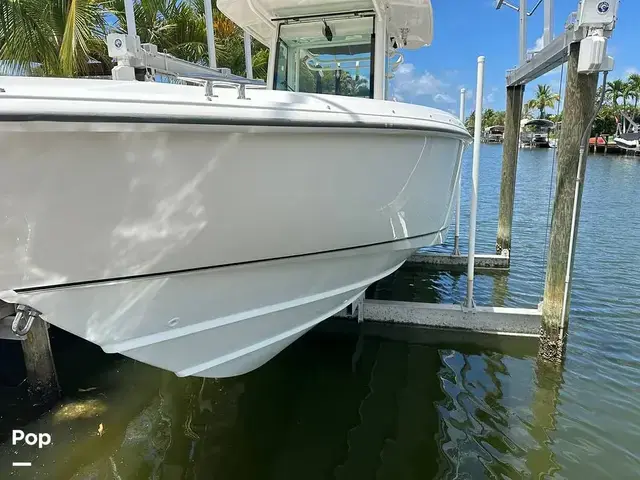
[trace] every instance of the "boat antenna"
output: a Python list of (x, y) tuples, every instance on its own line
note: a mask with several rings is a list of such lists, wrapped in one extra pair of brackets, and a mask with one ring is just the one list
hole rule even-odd
[(324, 25), (323, 34), (328, 41), (331, 42), (333, 38), (333, 34), (330, 27), (329, 26), (326, 21), (327, 20), (323, 20)]

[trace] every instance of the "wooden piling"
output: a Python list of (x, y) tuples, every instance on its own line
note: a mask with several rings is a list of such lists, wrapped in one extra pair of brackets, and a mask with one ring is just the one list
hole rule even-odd
[[(569, 300), (563, 313), (565, 282), (570, 251), (570, 242), (577, 175), (581, 180), (578, 190), (578, 197), (574, 235), (574, 253), (576, 243), (581, 200), (586, 163), (586, 155), (578, 173), (580, 144), (581, 138), (593, 112), (598, 78), (597, 74), (578, 74), (577, 70), (580, 44), (576, 42), (570, 46), (570, 54), (567, 66), (567, 76), (563, 114), (563, 122), (558, 146), (557, 175), (557, 184), (552, 219), (542, 314), (542, 322), (539, 355), (547, 360), (560, 361), (564, 354), (566, 334), (568, 322)], [(568, 291), (571, 287), (571, 276), (569, 276)], [(573, 260), (572, 256), (569, 274), (571, 275)]]
[(22, 343), (22, 348), (27, 374), (27, 381), (30, 394), (34, 402), (41, 404), (46, 404), (54, 402), (60, 397), (60, 391), (49, 338), (48, 326), (40, 317), (36, 317), (30, 329)]
[(503, 153), (501, 187), (500, 192), (499, 219), (496, 246), (496, 253), (500, 255), (504, 249), (511, 251), (511, 238), (516, 176), (517, 161), (519, 149), (519, 140), (520, 126), (525, 86), (507, 87), (507, 100), (505, 122), (505, 129), (503, 139)]

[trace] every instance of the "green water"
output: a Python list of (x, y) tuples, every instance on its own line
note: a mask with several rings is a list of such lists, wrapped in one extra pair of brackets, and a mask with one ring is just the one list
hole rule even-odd
[[(630, 478), (640, 477), (640, 248), (640, 157), (589, 156), (575, 266), (570, 329), (566, 361), (559, 369), (536, 363), (534, 342), (438, 335), (421, 330), (370, 325), (344, 327), (331, 323), (301, 339), (262, 368), (240, 378), (220, 380), (184, 379), (120, 357), (108, 356), (91, 346), (55, 331), (52, 341), (66, 398), (50, 412), (41, 415), (20, 397), (19, 372), (4, 379), (0, 400), (0, 478), (152, 479), (301, 479)], [(541, 297), (552, 150), (521, 151), (518, 169), (511, 272), (477, 276), (476, 291), (478, 304), (534, 307)], [(457, 302), (465, 296), (465, 275), (404, 269), (369, 291), (372, 296), (402, 300)], [(495, 239), (500, 174), (501, 146), (483, 145), (478, 220), (478, 251), (492, 252)], [(54, 443), (42, 449), (10, 446), (10, 430), (19, 427), (27, 431), (52, 432)], [(0, 352), (19, 365), (19, 351), (13, 343)], [(33, 468), (11, 468), (11, 461), (33, 461)], [(468, 187), (469, 154), (462, 183)], [(468, 204), (465, 198), (462, 207), (466, 217)]]

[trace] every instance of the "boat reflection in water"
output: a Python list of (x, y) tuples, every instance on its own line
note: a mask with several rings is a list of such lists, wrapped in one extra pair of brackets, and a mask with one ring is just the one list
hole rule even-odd
[[(514, 478), (525, 472), (536, 477), (557, 468), (547, 442), (553, 423), (558, 387), (549, 376), (533, 393), (522, 379), (532, 375), (531, 348), (525, 348), (525, 354), (510, 352), (511, 357), (479, 348), (446, 343), (430, 333), (429, 338), (440, 346), (388, 340), (375, 335), (326, 334), (320, 330), (304, 337), (258, 371), (228, 379), (183, 378), (127, 359), (111, 361), (101, 375), (92, 375), (95, 390), (81, 393), (72, 403), (103, 406), (78, 418), (59, 418), (64, 405), (24, 429), (51, 431), (56, 442), (36, 456), (32, 470), (9, 471), (8, 458), (18, 458), (7, 442), (0, 450), (0, 478), (13, 473), (15, 478), (134, 479), (214, 478), (218, 479), (385, 478), (484, 478), (488, 473)], [(521, 403), (532, 403), (533, 418), (512, 414)], [(26, 447), (19, 450), (20, 458), (34, 458)], [(419, 338), (412, 328), (410, 337)]]

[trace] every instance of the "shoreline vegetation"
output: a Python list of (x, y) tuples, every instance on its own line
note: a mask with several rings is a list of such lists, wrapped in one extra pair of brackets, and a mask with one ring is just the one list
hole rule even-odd
[[(126, 33), (124, 0), (0, 0), (0, 66), (4, 74), (63, 77), (110, 76), (114, 64), (107, 51), (106, 38), (109, 33)], [(137, 32), (142, 43), (154, 43), (160, 51), (164, 51), (182, 59), (208, 66), (206, 27), (203, 0), (140, 0), (134, 4)], [(217, 65), (231, 69), (234, 74), (245, 76), (244, 32), (217, 9), (214, 2), (214, 24)], [(269, 49), (252, 38), (252, 65), (255, 78), (266, 79)]]
[[(605, 101), (592, 127), (592, 135), (606, 137), (615, 135), (619, 124), (623, 132), (628, 128), (628, 122), (621, 113), (624, 113), (636, 122), (640, 124), (640, 74), (629, 74), (625, 80), (619, 79), (607, 82), (605, 93)], [(538, 85), (534, 97), (523, 104), (522, 119), (546, 119), (557, 123), (562, 122), (562, 111), (558, 114), (547, 114), (547, 109), (552, 110), (556, 108), (560, 98), (559, 94), (554, 93), (549, 85)], [(492, 126), (503, 126), (505, 119), (505, 111), (498, 111), (491, 109), (485, 109), (482, 115), (482, 128), (485, 129)], [(473, 131), (475, 119), (475, 111), (464, 121), (469, 131)], [(596, 98), (600, 97), (602, 87), (599, 87)]]

